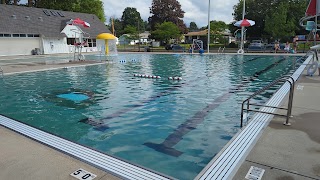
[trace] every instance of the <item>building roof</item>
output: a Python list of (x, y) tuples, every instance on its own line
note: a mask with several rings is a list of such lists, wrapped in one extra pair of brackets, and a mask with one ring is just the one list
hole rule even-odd
[(88, 28), (80, 27), (83, 31), (89, 33), (91, 37), (95, 37), (101, 33), (110, 33), (106, 26), (99, 19), (96, 15), (83, 13), (64, 11), (48, 9), (28, 7), (22, 6), (8, 5), (0, 4), (0, 33), (13, 34), (15, 33), (20, 34), (39, 34), (45, 37), (66, 37), (61, 32), (69, 20), (79, 18), (89, 23), (90, 27)]
[(193, 32), (189, 32), (188, 34), (185, 34), (185, 36), (207, 36), (208, 32), (208, 31), (206, 28), (205, 30)]
[[(208, 34), (208, 29), (205, 29), (205, 30), (193, 32), (189, 32), (188, 34), (185, 34), (185, 36), (207, 36)], [(227, 36), (231, 36), (232, 34), (230, 32), (224, 31), (226, 32), (219, 32), (219, 34)]]

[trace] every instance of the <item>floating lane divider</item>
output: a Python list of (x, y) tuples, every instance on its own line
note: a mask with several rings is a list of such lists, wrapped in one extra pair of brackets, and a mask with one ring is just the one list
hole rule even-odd
[(138, 77), (147, 78), (159, 79), (162, 77), (158, 76), (151, 75), (139, 74), (134, 74), (134, 77)]
[(168, 77), (169, 80), (182, 80), (182, 77)]
[[(132, 59), (128, 61), (128, 62), (138, 62), (140, 60)], [(128, 60), (123, 59), (125, 60), (121, 60), (118, 62), (122, 63), (126, 63), (127, 61)]]
[[(179, 86), (175, 86), (168, 89), (148, 98), (148, 99), (141, 100), (139, 103), (135, 104), (128, 108), (121, 109), (111, 114), (106, 117), (101, 119), (101, 121), (106, 121), (122, 115), (136, 108), (144, 106), (144, 104), (149, 103), (165, 95), (167, 95), (176, 90), (182, 87), (192, 85), (190, 84), (199, 80), (199, 78), (197, 78), (195, 79), (190, 81), (186, 83), (183, 83)], [(251, 59), (250, 60), (239, 63), (234, 64), (234, 66), (238, 66), (246, 63), (254, 61), (262, 57), (255, 57)], [(210, 77), (214, 75), (214, 74), (218, 72), (219, 71), (216, 71), (211, 73), (207, 76)]]

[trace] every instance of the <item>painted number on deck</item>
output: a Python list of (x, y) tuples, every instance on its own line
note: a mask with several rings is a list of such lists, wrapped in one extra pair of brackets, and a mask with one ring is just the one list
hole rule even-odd
[(297, 90), (303, 90), (304, 88), (304, 86), (300, 85), (298, 85), (297, 88)]
[(81, 169), (79, 169), (72, 173), (70, 175), (80, 180), (93, 180), (96, 176), (96, 175), (90, 172), (84, 170), (80, 168)]

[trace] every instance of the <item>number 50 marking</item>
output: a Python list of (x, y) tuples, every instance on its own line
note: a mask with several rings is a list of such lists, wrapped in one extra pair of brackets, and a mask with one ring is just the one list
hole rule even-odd
[(82, 169), (79, 169), (74, 172), (70, 174), (72, 176), (80, 180), (93, 180), (96, 176), (96, 175), (90, 172), (86, 171)]

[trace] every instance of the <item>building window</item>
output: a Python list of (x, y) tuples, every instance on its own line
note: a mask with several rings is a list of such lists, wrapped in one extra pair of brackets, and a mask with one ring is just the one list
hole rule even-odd
[(34, 37), (40, 37), (40, 35), (38, 34), (34, 34)]
[(75, 38), (67, 38), (67, 45), (74, 45), (75, 43)]
[(86, 46), (91, 47), (96, 47), (96, 39), (87, 39), (87, 43), (88, 45)]
[(18, 36), (22, 37), (26, 37), (26, 34), (21, 34)]
[(11, 34), (3, 34), (3, 37), (11, 37)]

